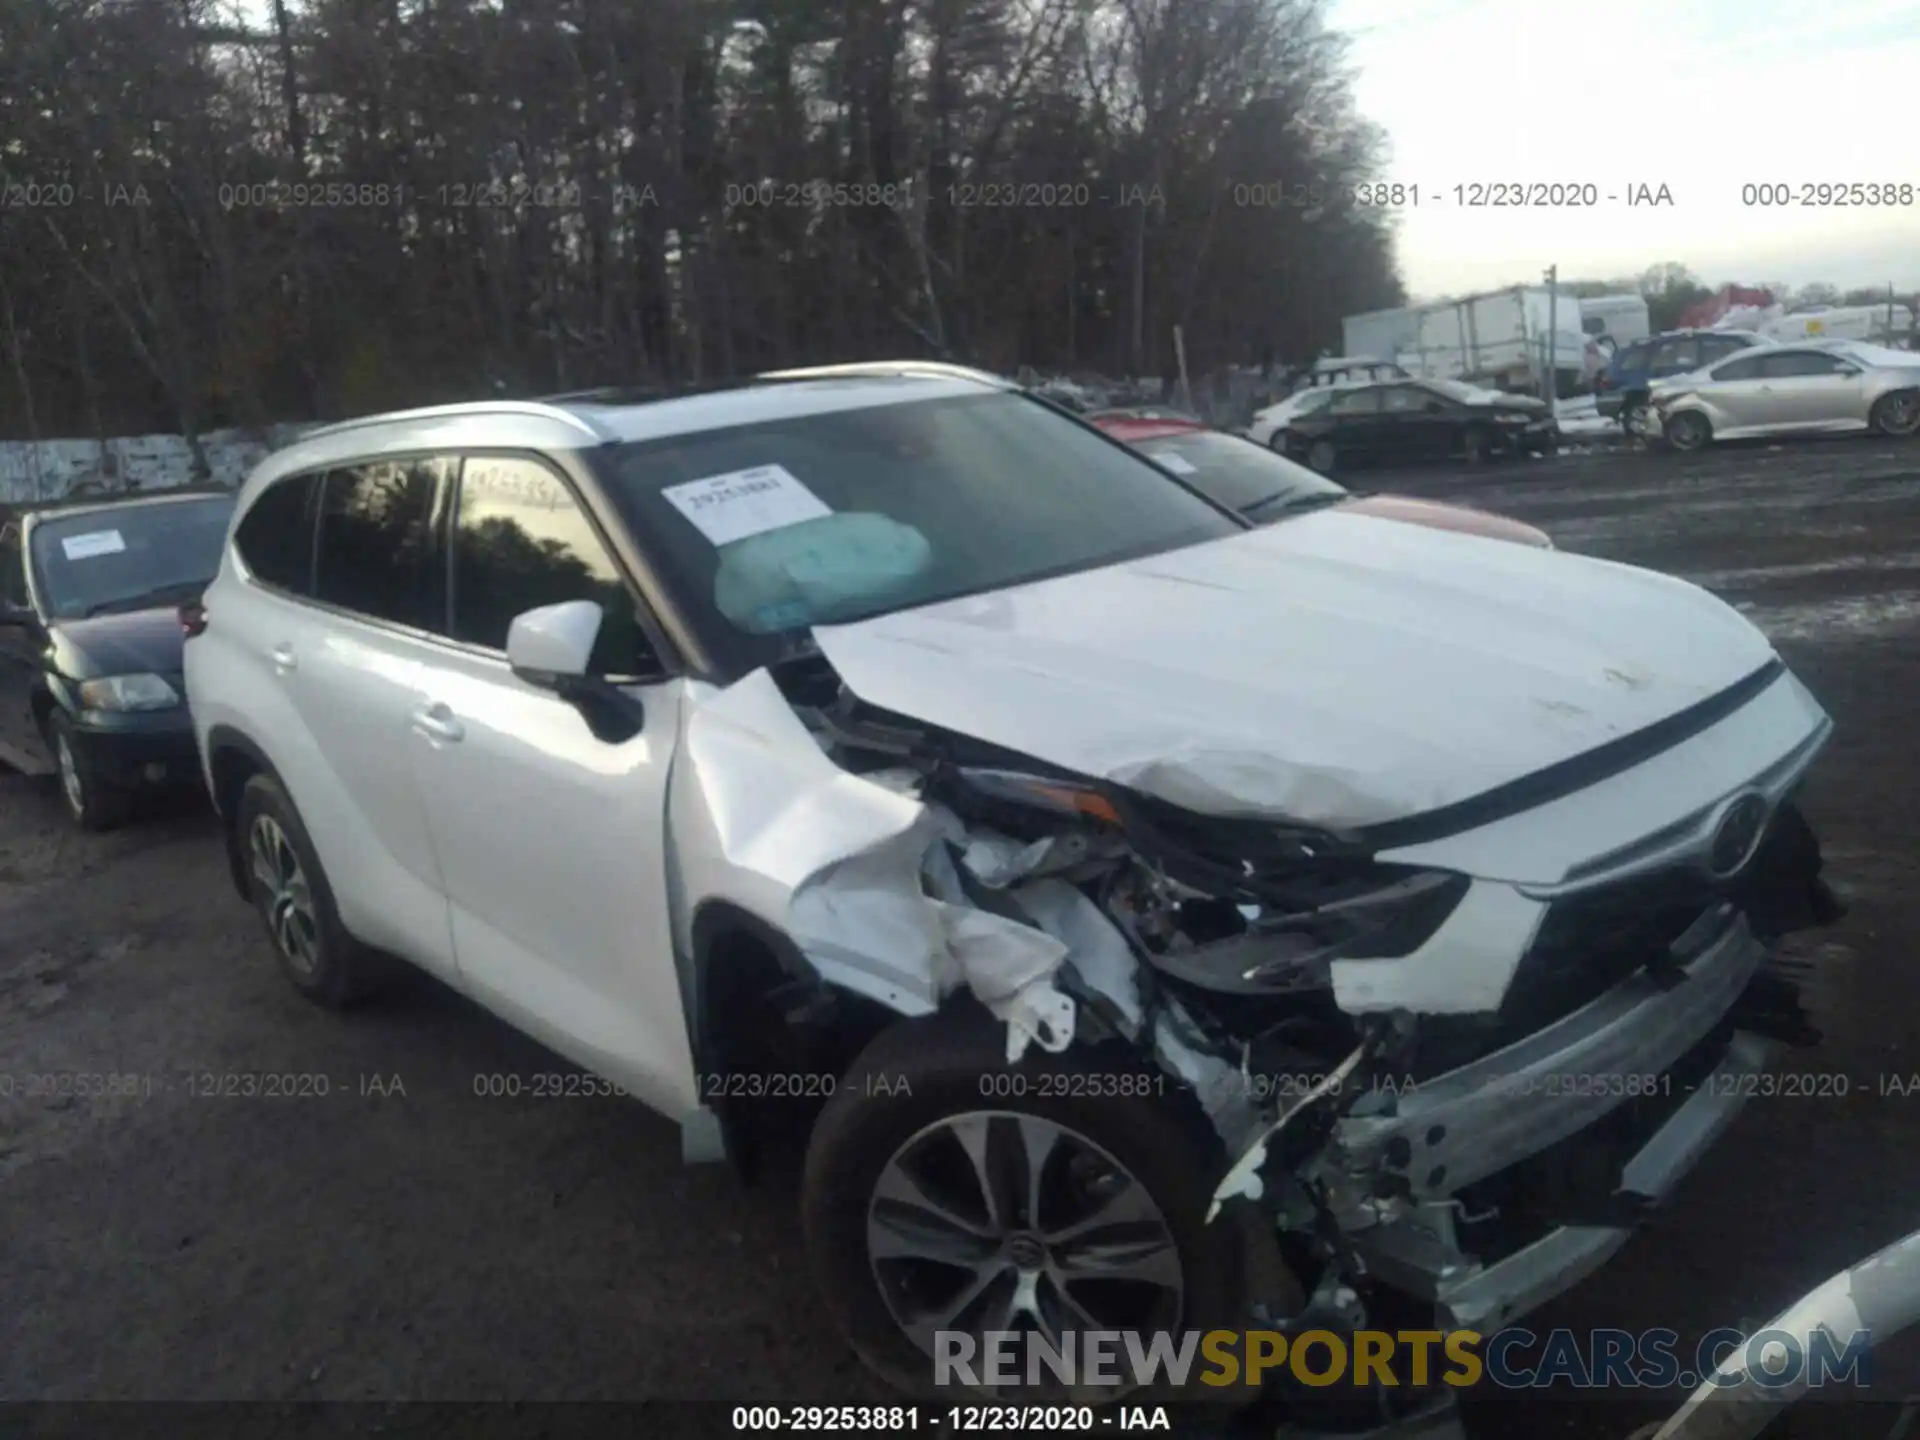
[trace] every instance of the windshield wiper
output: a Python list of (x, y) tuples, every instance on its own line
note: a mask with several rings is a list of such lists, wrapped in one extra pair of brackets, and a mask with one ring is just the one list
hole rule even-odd
[(1282, 491), (1240, 507), (1242, 514), (1251, 516), (1263, 510), (1274, 509), (1281, 513), (1301, 512), (1339, 503), (1352, 497), (1344, 492), (1323, 493), (1317, 492), (1302, 494)]

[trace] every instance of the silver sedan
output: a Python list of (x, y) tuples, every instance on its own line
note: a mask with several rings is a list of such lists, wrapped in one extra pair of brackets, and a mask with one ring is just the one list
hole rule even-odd
[(1843, 342), (1749, 350), (1701, 370), (1657, 382), (1652, 390), (1645, 429), (1677, 450), (1696, 450), (1718, 439), (1866, 431), (1902, 437), (1920, 431), (1920, 355)]

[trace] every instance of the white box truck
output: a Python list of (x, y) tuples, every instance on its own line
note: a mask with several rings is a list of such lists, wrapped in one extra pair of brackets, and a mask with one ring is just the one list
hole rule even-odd
[(1563, 385), (1577, 384), (1583, 376), (1588, 338), (1582, 330), (1578, 298), (1564, 292), (1554, 298), (1545, 287), (1516, 287), (1424, 309), (1414, 364), (1402, 359), (1414, 373), (1486, 384), (1509, 390), (1537, 390), (1548, 365), (1561, 372)]

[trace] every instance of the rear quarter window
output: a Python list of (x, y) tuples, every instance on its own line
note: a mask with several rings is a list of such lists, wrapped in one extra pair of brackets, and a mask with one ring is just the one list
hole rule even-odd
[(319, 477), (306, 474), (277, 481), (261, 493), (235, 530), (235, 547), (250, 574), (261, 582), (296, 595), (311, 594), (313, 559), (313, 501)]

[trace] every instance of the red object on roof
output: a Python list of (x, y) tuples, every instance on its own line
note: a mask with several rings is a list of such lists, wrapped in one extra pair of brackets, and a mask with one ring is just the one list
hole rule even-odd
[(1129, 444), (1155, 439), (1204, 431), (1210, 428), (1205, 423), (1168, 419), (1144, 419), (1121, 417), (1095, 418), (1091, 423), (1119, 441)]
[(1725, 286), (1714, 296), (1688, 307), (1679, 318), (1679, 328), (1710, 328), (1734, 308), (1747, 306), (1766, 307), (1776, 303), (1772, 292), (1763, 288), (1747, 287), (1729, 284)]

